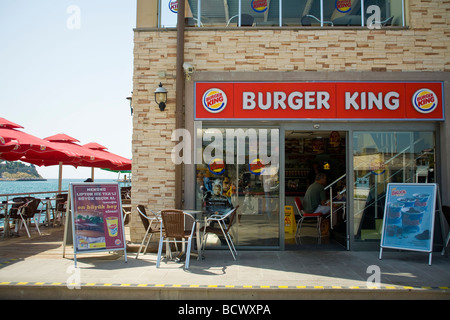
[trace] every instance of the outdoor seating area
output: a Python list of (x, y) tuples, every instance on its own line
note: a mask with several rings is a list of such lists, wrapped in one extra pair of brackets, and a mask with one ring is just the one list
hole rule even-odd
[[(161, 260), (172, 261), (178, 261), (186, 260), (185, 269), (189, 268), (191, 249), (195, 251), (199, 260), (204, 260), (204, 252), (208, 243), (208, 235), (213, 234), (218, 237), (222, 237), (229, 249), (235, 262), (238, 255), (230, 231), (237, 214), (238, 206), (227, 212), (222, 214), (217, 213), (213, 214), (201, 211), (168, 209), (157, 212), (147, 208), (143, 205), (138, 205), (136, 208), (143, 226), (146, 231), (136, 255), (136, 259), (147, 252), (148, 247), (153, 235), (159, 235), (157, 265), (155, 266), (159, 269)], [(165, 257), (163, 257), (163, 251), (165, 243)], [(178, 253), (175, 256), (173, 250)], [(196, 240), (193, 245), (194, 238)]]
[(34, 225), (37, 232), (41, 236), (41, 226), (54, 227), (58, 225), (63, 225), (65, 216), (67, 199), (67, 193), (61, 193), (52, 197), (42, 196), (42, 194), (34, 196), (28, 195), (18, 195), (11, 198), (0, 203), (0, 218), (3, 222), (2, 227), (3, 231), (2, 238), (6, 238), (14, 236), (23, 236), (22, 230), (25, 229), (26, 234), (30, 239), (31, 235), (31, 231), (30, 227)]

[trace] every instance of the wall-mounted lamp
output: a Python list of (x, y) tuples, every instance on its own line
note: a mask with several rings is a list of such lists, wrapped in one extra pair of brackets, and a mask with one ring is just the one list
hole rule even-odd
[(156, 89), (154, 93), (155, 95), (155, 101), (158, 105), (161, 111), (165, 111), (164, 110), (166, 106), (167, 98), (167, 91), (162, 85), (162, 83), (160, 83), (158, 88)]
[(131, 92), (131, 95), (127, 96), (126, 99), (129, 100), (130, 104), (130, 110), (132, 116), (133, 114), (132, 100), (132, 96), (133, 92)]

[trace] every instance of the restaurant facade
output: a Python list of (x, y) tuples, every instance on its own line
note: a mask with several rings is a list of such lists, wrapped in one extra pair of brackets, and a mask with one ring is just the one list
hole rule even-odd
[[(387, 186), (391, 183), (437, 183), (443, 206), (449, 206), (450, 144), (449, 102), (450, 36), (449, 20), (450, 3), (445, 1), (405, 0), (190, 0), (185, 2), (166, 0), (137, 0), (137, 25), (134, 31), (133, 126), (132, 206), (142, 204), (153, 210), (173, 208), (209, 211), (224, 211), (239, 204), (237, 220), (231, 232), (238, 249), (288, 250), (301, 248), (303, 236), (295, 240), (286, 218), (286, 206), (296, 209), (294, 199), (303, 197), (318, 171), (327, 174), (327, 193), (335, 202), (329, 231), (321, 245), (333, 243), (343, 250), (379, 249)], [(131, 241), (139, 243), (145, 233), (137, 213), (133, 212), (131, 223)], [(160, 84), (168, 91), (165, 109), (161, 110), (155, 101), (155, 91)]]

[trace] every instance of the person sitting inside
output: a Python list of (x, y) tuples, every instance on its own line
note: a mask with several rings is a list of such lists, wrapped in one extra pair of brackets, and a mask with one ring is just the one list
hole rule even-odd
[(327, 216), (330, 212), (330, 206), (326, 198), (326, 195), (324, 187), (326, 186), (327, 178), (325, 173), (318, 173), (315, 178), (315, 182), (309, 186), (305, 194), (303, 201), (303, 208), (306, 213), (322, 213), (323, 216)]

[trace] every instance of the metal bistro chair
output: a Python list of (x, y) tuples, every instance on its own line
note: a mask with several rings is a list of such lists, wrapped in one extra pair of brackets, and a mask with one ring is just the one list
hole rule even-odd
[[(246, 27), (253, 26), (254, 22), (254, 17), (248, 14), (241, 14), (241, 25), (242, 27)], [(232, 16), (228, 21), (226, 26), (228, 27), (233, 19), (237, 18), (236, 21), (237, 19), (236, 23), (238, 24), (238, 19), (239, 15), (234, 15), (236, 16)]]
[(303, 209), (301, 201), (299, 197), (295, 197), (295, 203), (298, 211), (300, 215), (300, 218), (295, 235), (295, 238), (299, 237), (303, 220), (308, 219), (316, 219), (317, 221), (317, 225), (319, 241), (321, 238), (321, 230), (320, 230), (322, 215), (321, 213), (305, 213)]
[[(160, 265), (163, 243), (177, 243), (181, 242), (184, 245), (187, 240), (187, 243), (185, 269), (189, 268), (190, 255), (191, 249), (192, 239), (194, 235), (195, 227), (196, 222), (193, 216), (180, 210), (170, 209), (172, 210), (161, 210), (161, 217), (163, 226), (160, 230), (160, 239), (159, 243), (158, 256), (156, 266), (158, 269)], [(186, 230), (185, 226), (191, 226), (191, 230)]]
[[(10, 215), (12, 219), (19, 221), (19, 225), (16, 228), (17, 233), (21, 228), (23, 223), (25, 227), (26, 231), (29, 238), (31, 237), (29, 230), (27, 226), (27, 221), (33, 219), (34, 223), (39, 235), (41, 235), (40, 228), (39, 230), (40, 211), (38, 211), (38, 207), (40, 203), (40, 199), (28, 197), (25, 198), (26, 203), (19, 205), (14, 205), (10, 210)], [(39, 218), (37, 220), (35, 217), (36, 214), (39, 214)]]
[[(224, 214), (216, 214), (209, 217), (206, 222), (206, 226), (201, 228), (202, 234), (202, 241), (201, 247), (199, 251), (199, 256), (200, 256), (206, 244), (207, 237), (210, 232), (217, 235), (223, 235), (226, 241), (234, 260), (236, 260), (236, 257), (238, 254), (231, 237), (229, 231), (233, 224), (235, 218), (236, 212), (239, 206), (237, 206), (231, 210)], [(219, 227), (211, 226), (211, 222), (217, 222), (218, 226)], [(225, 222), (229, 218), (228, 224)]]
[(65, 194), (57, 194), (56, 196), (56, 200), (54, 213), (53, 220), (53, 226), (55, 226), (57, 217), (58, 216), (60, 217), (61, 225), (63, 225), (66, 212), (66, 210), (68, 194), (64, 193)]
[[(320, 26), (321, 20), (316, 17), (312, 15), (306, 15), (301, 18), (301, 22), (302, 26), (312, 26), (313, 23), (319, 24)], [(333, 26), (333, 22), (329, 21), (323, 21), (324, 26), (326, 24)]]
[[(148, 215), (144, 206), (145, 205), (138, 205), (137, 210), (140, 216), (141, 220), (146, 232), (139, 248), (136, 258), (137, 259), (143, 247), (146, 240), (147, 240), (143, 253), (144, 255), (147, 250), (147, 248), (152, 237), (156, 233), (160, 233), (161, 225), (161, 219), (158, 212), (157, 214), (151, 210), (148, 210), (153, 214)], [(159, 226), (152, 227), (154, 222)]]

